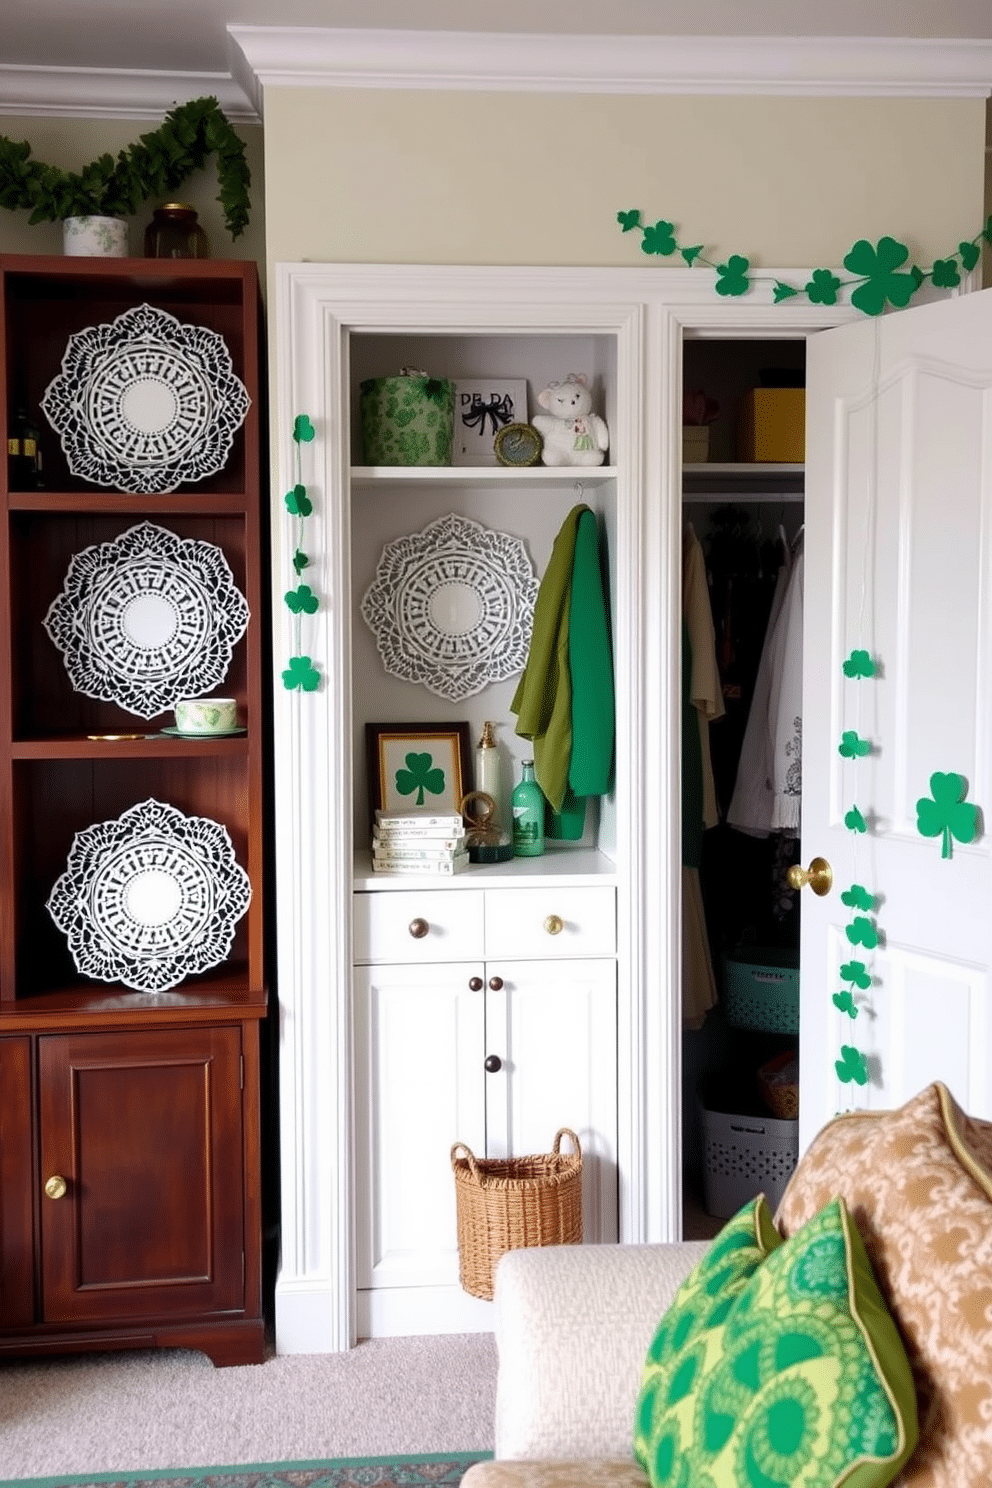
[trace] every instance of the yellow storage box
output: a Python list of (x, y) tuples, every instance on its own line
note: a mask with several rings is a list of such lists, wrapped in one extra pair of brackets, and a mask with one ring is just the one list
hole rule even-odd
[(739, 458), (744, 461), (795, 463), (803, 463), (805, 459), (805, 388), (758, 388), (750, 391), (745, 398), (742, 413), (739, 444)]

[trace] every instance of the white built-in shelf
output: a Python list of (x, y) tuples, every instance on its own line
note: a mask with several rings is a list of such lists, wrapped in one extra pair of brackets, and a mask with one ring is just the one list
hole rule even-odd
[(580, 486), (589, 490), (616, 479), (618, 470), (614, 466), (528, 467), (480, 466), (353, 466), (351, 470), (352, 485), (403, 485), (413, 483), (433, 483), (467, 485), (491, 484), (526, 485), (536, 484), (562, 488)]
[(617, 864), (596, 848), (560, 845), (548, 843), (544, 855), (534, 858), (516, 858), (497, 864), (471, 864), (453, 876), (372, 873), (370, 851), (358, 850), (355, 855), (353, 884), (356, 891), (393, 891), (430, 888), (439, 889), (499, 889), (522, 888), (538, 883), (543, 886), (558, 884), (570, 886), (597, 885), (616, 882)]

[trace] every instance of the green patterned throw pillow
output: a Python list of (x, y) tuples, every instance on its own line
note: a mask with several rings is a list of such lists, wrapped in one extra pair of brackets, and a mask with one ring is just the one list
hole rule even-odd
[(915, 1447), (918, 1431), (913, 1380), (901, 1339), (882, 1299), (858, 1233), (841, 1199), (835, 1199), (789, 1241), (771, 1244), (759, 1208), (745, 1208), (727, 1225), (680, 1292), (649, 1348), (635, 1422), (635, 1454), (648, 1472), (653, 1488), (856, 1488), (881, 1488), (895, 1478)]

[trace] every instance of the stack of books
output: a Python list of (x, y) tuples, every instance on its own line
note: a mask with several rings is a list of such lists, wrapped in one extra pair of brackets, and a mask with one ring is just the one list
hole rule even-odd
[(376, 810), (372, 839), (372, 868), (376, 873), (451, 875), (468, 866), (469, 856), (465, 844), (465, 826), (462, 818), (457, 812), (437, 813), (429, 809), (398, 811)]

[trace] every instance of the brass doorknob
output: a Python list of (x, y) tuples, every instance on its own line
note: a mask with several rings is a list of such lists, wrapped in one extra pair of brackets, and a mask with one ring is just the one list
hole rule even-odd
[(808, 870), (797, 864), (790, 867), (786, 873), (787, 882), (792, 889), (799, 890), (808, 885), (817, 896), (824, 896), (829, 893), (833, 882), (832, 868), (826, 858), (816, 857), (811, 860)]
[(550, 935), (555, 935), (560, 934), (564, 927), (564, 921), (558, 914), (549, 914), (545, 919), (543, 923), (544, 930)]
[(68, 1186), (65, 1178), (60, 1175), (53, 1175), (46, 1180), (44, 1187), (44, 1192), (50, 1199), (55, 1200), (61, 1199), (66, 1194)]

